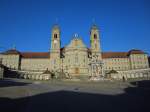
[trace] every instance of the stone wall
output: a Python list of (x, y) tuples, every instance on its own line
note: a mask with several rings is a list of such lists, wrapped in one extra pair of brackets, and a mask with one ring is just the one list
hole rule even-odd
[(123, 79), (124, 76), (125, 79), (138, 78), (150, 78), (150, 68), (147, 69), (133, 70), (122, 71), (118, 71), (118, 73), (113, 73), (111, 74), (111, 78), (116, 79)]
[(12, 69), (19, 69), (20, 63), (20, 59), (19, 61), (20, 55), (14, 54), (9, 55), (11, 54), (8, 55), (4, 55), (0, 54), (0, 58), (2, 59), (2, 64), (6, 66), (7, 67), (11, 68)]
[(130, 59), (130, 63), (131, 69), (138, 69), (145, 68), (149, 68), (148, 58), (147, 54), (131, 54), (129, 58)]
[[(48, 58), (20, 58), (20, 55), (18, 54), (0, 54), (0, 59), (2, 59), (2, 64), (9, 68), (13, 69), (17, 69), (21, 68), (21, 70), (27, 70), (32, 71), (30, 70), (41, 71), (45, 71), (48, 67), (48, 70), (52, 71), (55, 67), (56, 72), (58, 70), (62, 70), (63, 68), (63, 71), (75, 76), (80, 75), (85, 75), (89, 76), (90, 74), (90, 68), (89, 64), (90, 62), (90, 58), (88, 58), (88, 54), (86, 46), (83, 44), (81, 39), (73, 39), (69, 45), (65, 48), (64, 58), (59, 58), (58, 60), (56, 57), (54, 61), (53, 58), (54, 57)], [(148, 57), (148, 55), (146, 54), (131, 54), (129, 57), (125, 58), (106, 58), (102, 59), (102, 60), (104, 64), (104, 71), (109, 71), (113, 69), (119, 72), (124, 71), (136, 70), (141, 69), (149, 68)], [(135, 76), (129, 75), (133, 73), (129, 73), (128, 77), (137, 77)], [(123, 72), (123, 74), (127, 74), (124, 72)], [(122, 77), (122, 75), (119, 76)]]
[(39, 71), (30, 71), (26, 70), (28, 71), (23, 70), (25, 71), (21, 70), (11, 70), (12, 73), (15, 73), (17, 78), (29, 79), (34, 80), (48, 80), (52, 77), (51, 76), (50, 74), (43, 74), (43, 72)]
[(104, 65), (104, 70), (108, 71), (113, 69), (114, 70), (129, 70), (130, 68), (130, 63), (128, 58), (106, 58), (108, 59), (103, 59)]
[(130, 54), (132, 55), (128, 57), (130, 58), (109, 58), (103, 59), (104, 64), (104, 68), (106, 71), (113, 70), (111, 69), (119, 71), (121, 70), (125, 70), (138, 69), (149, 68), (148, 58), (147, 54)]
[(66, 71), (73, 76), (84, 75), (89, 75), (88, 72), (88, 66), (89, 68), (88, 63), (89, 65), (88, 56), (87, 49), (85, 45), (84, 44), (81, 39), (75, 38), (71, 41), (71, 42), (65, 49), (65, 54), (64, 63), (63, 63), (65, 71)]
[(30, 58), (22, 58), (21, 63), (21, 70), (30, 70), (45, 71), (48, 67), (49, 71), (51, 68), (50, 63), (50, 59), (46, 59), (36, 58), (37, 59), (33, 58), (28, 59)]

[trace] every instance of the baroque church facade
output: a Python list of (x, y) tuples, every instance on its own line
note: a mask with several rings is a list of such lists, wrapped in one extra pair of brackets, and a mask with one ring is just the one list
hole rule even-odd
[(96, 25), (93, 25), (90, 30), (90, 48), (87, 48), (80, 37), (76, 34), (73, 37), (73, 38), (67, 46), (61, 48), (61, 33), (60, 28), (57, 24), (52, 27), (51, 36), (51, 44), (50, 51), (48, 52), (21, 52), (15, 49), (11, 49), (4, 52), (0, 53), (0, 57), (1, 63), (11, 69), (21, 70), (32, 71), (44, 71), (47, 69), (54, 72), (56, 71), (70, 74), (72, 76), (89, 76), (99, 74), (103, 75), (108, 72), (112, 70), (119, 71), (124, 71), (149, 68), (148, 55), (148, 54), (140, 50), (134, 49), (131, 50), (127, 52), (102, 52), (101, 47), (100, 40), (101, 42), (101, 36), (100, 38), (101, 33)]

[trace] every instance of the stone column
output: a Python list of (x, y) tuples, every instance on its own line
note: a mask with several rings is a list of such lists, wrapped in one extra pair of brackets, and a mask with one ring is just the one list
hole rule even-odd
[(97, 76), (97, 65), (94, 64), (94, 69), (95, 73), (94, 76)]
[(97, 65), (98, 69), (98, 75), (100, 78), (101, 73), (101, 69), (99, 64)]
[(101, 71), (101, 76), (103, 76), (103, 69), (102, 65), (100, 65)]
[(93, 77), (93, 64), (91, 62), (91, 77)]

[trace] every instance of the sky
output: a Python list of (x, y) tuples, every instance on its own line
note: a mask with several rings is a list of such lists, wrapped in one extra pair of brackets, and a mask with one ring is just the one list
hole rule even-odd
[(100, 39), (102, 51), (105, 52), (111, 51), (114, 52), (119, 52), (128, 51), (132, 49), (140, 49), (150, 54), (150, 49), (149, 45), (150, 41), (150, 0), (0, 0), (0, 51), (8, 50), (15, 46), (17, 50), (24, 52), (32, 51), (35, 52), (45, 52), (49, 51), (50, 47), (51, 31), (53, 25), (57, 23), (61, 29), (61, 47), (68, 45), (76, 32), (82, 39), (85, 44), (90, 48), (90, 29), (93, 23), (93, 22), (99, 27), (100, 31)]

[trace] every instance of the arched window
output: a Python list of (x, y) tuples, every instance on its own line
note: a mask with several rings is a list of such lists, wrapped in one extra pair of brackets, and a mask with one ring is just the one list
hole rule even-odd
[(57, 39), (57, 34), (54, 34), (54, 38)]
[(79, 74), (79, 68), (75, 68), (75, 74)]
[(97, 35), (95, 33), (94, 35), (94, 39), (97, 39)]

